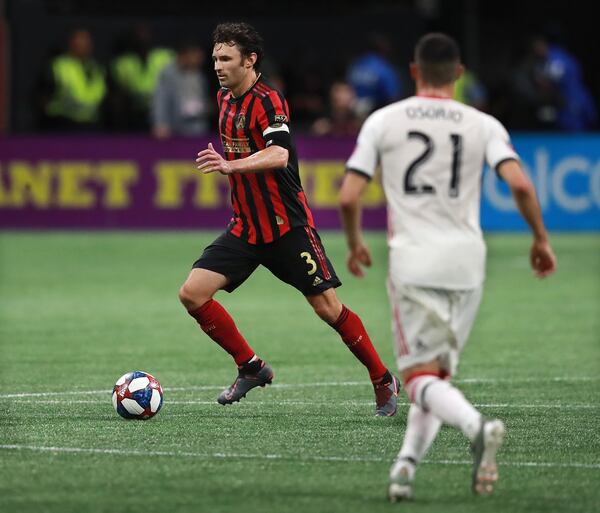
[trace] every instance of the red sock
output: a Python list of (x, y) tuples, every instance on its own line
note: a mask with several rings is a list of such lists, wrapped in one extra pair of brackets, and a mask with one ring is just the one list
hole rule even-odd
[(211, 299), (196, 310), (187, 312), (195, 318), (203, 331), (233, 357), (237, 365), (240, 366), (252, 358), (255, 354), (249, 346), (237, 328), (234, 321), (227, 311), (216, 301)]
[(343, 305), (341, 314), (332, 326), (340, 335), (343, 341), (360, 362), (367, 367), (371, 380), (375, 381), (381, 378), (387, 371), (387, 370), (376, 351), (368, 334), (360, 318), (353, 312)]

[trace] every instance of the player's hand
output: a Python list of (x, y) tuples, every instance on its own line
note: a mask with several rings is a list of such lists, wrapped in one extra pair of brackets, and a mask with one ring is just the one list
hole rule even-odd
[(197, 167), (203, 174), (218, 172), (224, 175), (228, 175), (233, 173), (230, 163), (223, 158), (213, 147), (212, 143), (208, 143), (208, 148), (198, 153), (198, 158), (196, 159)]
[(538, 278), (543, 278), (555, 272), (556, 268), (556, 258), (550, 244), (546, 241), (534, 241), (530, 251), (530, 262), (535, 274)]
[(359, 243), (349, 251), (347, 259), (347, 268), (353, 275), (360, 278), (364, 277), (364, 273), (362, 267), (371, 267), (372, 261), (370, 251), (367, 245), (363, 243)]

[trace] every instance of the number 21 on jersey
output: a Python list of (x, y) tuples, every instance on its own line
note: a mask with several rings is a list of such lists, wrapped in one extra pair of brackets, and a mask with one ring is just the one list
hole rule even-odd
[[(411, 131), (407, 134), (409, 139), (416, 139), (422, 141), (425, 146), (424, 150), (408, 167), (404, 179), (404, 192), (411, 195), (432, 194), (436, 194), (436, 189), (431, 185), (425, 184), (419, 185), (415, 184), (415, 175), (419, 167), (426, 163), (430, 158), (435, 150), (434, 143), (430, 136), (420, 131)], [(457, 134), (450, 134), (453, 150), (448, 193), (450, 197), (457, 198), (459, 194), (460, 174), (460, 170), (462, 154), (462, 136)]]

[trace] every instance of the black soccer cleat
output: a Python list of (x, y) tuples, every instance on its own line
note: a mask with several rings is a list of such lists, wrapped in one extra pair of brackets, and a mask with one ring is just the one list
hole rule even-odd
[(262, 361), (252, 363), (257, 363), (258, 370), (253, 369), (254, 365), (247, 365), (240, 368), (237, 377), (232, 385), (223, 391), (219, 396), (217, 400), (219, 404), (225, 405), (240, 401), (249, 391), (258, 386), (263, 387), (266, 385), (271, 384), (274, 374), (270, 366)]

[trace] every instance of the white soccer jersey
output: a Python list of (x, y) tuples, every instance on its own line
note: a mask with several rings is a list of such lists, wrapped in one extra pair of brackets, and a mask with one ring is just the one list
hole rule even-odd
[(379, 162), (382, 170), (382, 181), (388, 204), (388, 214), (391, 278), (400, 282), (419, 286), (460, 290), (475, 288), (484, 281), (486, 250), (481, 231), (479, 218), (481, 185), (484, 162), (494, 169), (504, 160), (518, 158), (510, 143), (508, 132), (495, 118), (454, 100), (434, 97), (414, 96), (381, 109), (371, 114), (362, 127), (355, 149), (346, 166), (372, 178)]

